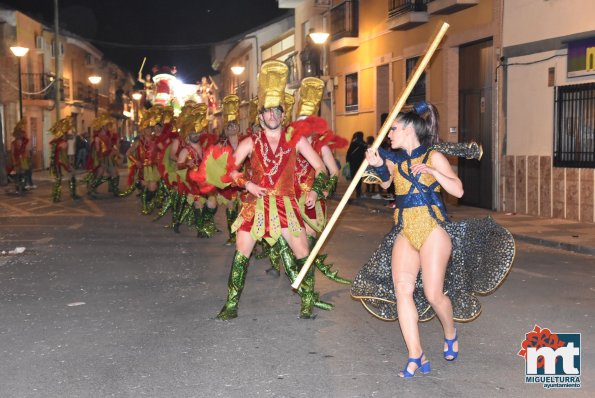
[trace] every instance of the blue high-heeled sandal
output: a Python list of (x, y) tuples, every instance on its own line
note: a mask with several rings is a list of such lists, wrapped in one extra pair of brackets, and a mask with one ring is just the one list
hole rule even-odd
[[(405, 378), (409, 378), (413, 377), (415, 373), (419, 370), (422, 374), (426, 374), (431, 371), (430, 364), (429, 360), (422, 365), (421, 361), (424, 355), (423, 352), (419, 358), (408, 358), (407, 364), (402, 372), (399, 376)], [(417, 365), (417, 368), (411, 374), (408, 370), (409, 363), (413, 363)]]
[[(454, 343), (458, 341), (458, 334), (455, 328), (455, 337), (452, 339), (446, 339), (445, 337), (444, 341), (447, 345), (447, 350), (444, 351), (444, 359), (448, 361), (454, 361), (458, 356), (458, 351), (455, 352), (453, 346), (454, 348)], [(447, 357), (451, 357), (452, 358), (447, 358)]]

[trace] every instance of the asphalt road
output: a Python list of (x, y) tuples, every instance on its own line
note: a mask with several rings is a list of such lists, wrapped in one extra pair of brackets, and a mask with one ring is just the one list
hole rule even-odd
[[(269, 263), (252, 259), (237, 319), (227, 322), (213, 320), (226, 298), (226, 283), (234, 248), (224, 246), (226, 232), (209, 240), (199, 239), (186, 227), (179, 236), (162, 226), (167, 223), (140, 216), (135, 198), (69, 202), (53, 205), (41, 189), (24, 197), (0, 196), (0, 251), (26, 247), (24, 254), (0, 255), (0, 397), (419, 397), (543, 397), (595, 396), (595, 271), (594, 258), (519, 243), (513, 270), (502, 287), (490, 296), (481, 298), (483, 313), (476, 321), (458, 325), (461, 349), (460, 359), (450, 364), (442, 359), (441, 325), (435, 320), (421, 325), (422, 340), (433, 369), (430, 374), (403, 381), (396, 374), (405, 365), (406, 351), (397, 323), (377, 321), (349, 296), (349, 286), (335, 284), (318, 275), (317, 287), (323, 299), (337, 305), (332, 312), (319, 311), (316, 320), (298, 320), (299, 301), (283, 274), (279, 279), (264, 273)], [(578, 390), (549, 390), (524, 383), (524, 359), (517, 355), (523, 338), (536, 324), (561, 333), (582, 333), (582, 388)], [(391, 226), (390, 216), (348, 206), (324, 250), (343, 276), (352, 278)], [(224, 211), (216, 215), (219, 227), (224, 228)]]

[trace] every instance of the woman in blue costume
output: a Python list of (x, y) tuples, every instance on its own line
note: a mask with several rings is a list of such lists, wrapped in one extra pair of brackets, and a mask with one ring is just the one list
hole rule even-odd
[(412, 377), (418, 368), (422, 374), (430, 372), (430, 364), (423, 352), (419, 334), (418, 321), (428, 320), (437, 314), (444, 331), (444, 358), (450, 362), (458, 357), (458, 339), (454, 321), (472, 320), (479, 315), (481, 308), (473, 293), (489, 294), (502, 282), (511, 267), (514, 254), (514, 242), (510, 233), (489, 219), (481, 220), (467, 220), (456, 223), (449, 222), (440, 194), (440, 188), (459, 199), (464, 193), (462, 184), (444, 155), (430, 148), (438, 142), (438, 117), (436, 107), (423, 101), (409, 111), (398, 116), (389, 133), (392, 149), (401, 149), (397, 152), (368, 149), (366, 158), (382, 182), (381, 186), (386, 189), (394, 180), (397, 206), (394, 215), (395, 225), (368, 262), (356, 277), (352, 286), (352, 296), (361, 300), (365, 307), (376, 316), (388, 320), (398, 319), (409, 355), (405, 368), (398, 374), (402, 377)]

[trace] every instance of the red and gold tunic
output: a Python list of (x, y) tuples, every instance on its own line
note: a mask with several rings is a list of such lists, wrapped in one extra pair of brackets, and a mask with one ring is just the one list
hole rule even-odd
[(15, 139), (11, 145), (11, 158), (13, 167), (17, 173), (23, 172), (29, 169), (30, 165), (30, 158), (27, 149), (28, 140), (25, 136), (19, 140)]
[(281, 235), (281, 230), (286, 227), (294, 236), (298, 236), (304, 226), (296, 196), (294, 178), (297, 152), (295, 142), (290, 135), (283, 131), (280, 136), (279, 143), (274, 153), (263, 131), (258, 131), (249, 137), (253, 142), (253, 149), (248, 166), (247, 180), (268, 190), (268, 195), (258, 198), (247, 192), (241, 195), (242, 207), (238, 217), (232, 226), (232, 232), (239, 230), (250, 232), (253, 238), (257, 240), (266, 239), (272, 246)]
[(177, 169), (176, 160), (172, 160), (171, 156), (177, 158), (182, 147), (181, 143), (177, 148), (176, 153), (172, 153), (173, 149), (173, 143), (179, 136), (177, 132), (173, 130), (173, 126), (170, 122), (164, 125), (162, 133), (156, 138), (157, 152), (157, 163), (159, 174), (166, 184), (167, 186), (172, 187), (176, 185), (177, 181)]
[(111, 149), (109, 136), (105, 133), (99, 130), (93, 132), (93, 138), (91, 146), (91, 152), (88, 161), (86, 169), (94, 173), (97, 172), (100, 167), (105, 165), (105, 159), (109, 154)]
[[(144, 156), (144, 146), (142, 145), (142, 141), (139, 137), (139, 140), (133, 144), (131, 148), (128, 153), (128, 163), (129, 171), (127, 181), (128, 186), (133, 185), (136, 176), (138, 176), (138, 180), (144, 181), (143, 168), (142, 164)], [(137, 162), (141, 164), (140, 168), (137, 166)]]
[(140, 145), (143, 147), (141, 153), (142, 153), (142, 157), (141, 161), (143, 165), (143, 177), (145, 182), (158, 182), (160, 178), (159, 173), (157, 167), (157, 154), (155, 142), (155, 138), (146, 136), (142, 136)]
[[(236, 201), (239, 197), (240, 190), (242, 189), (236, 186), (231, 185), (221, 189), (217, 189), (217, 202), (222, 205), (226, 205), (230, 202)], [(228, 139), (226, 139), (217, 144), (225, 148), (229, 148), (233, 154), (233, 152), (235, 149)]]
[(67, 153), (67, 148), (68, 144), (64, 135), (62, 137), (54, 139), (50, 141), (51, 151), (51, 158), (50, 173), (56, 177), (60, 177), (64, 174), (71, 171)]

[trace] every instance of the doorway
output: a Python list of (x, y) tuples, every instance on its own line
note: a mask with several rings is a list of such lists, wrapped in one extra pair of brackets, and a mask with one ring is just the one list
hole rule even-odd
[(483, 146), (483, 156), (481, 161), (463, 159), (459, 161), (458, 173), (464, 187), (464, 196), (459, 200), (460, 204), (482, 208), (493, 209), (492, 142), (492, 101), (493, 69), (493, 41), (490, 39), (461, 47), (459, 53), (459, 142), (468, 142), (475, 141)]

